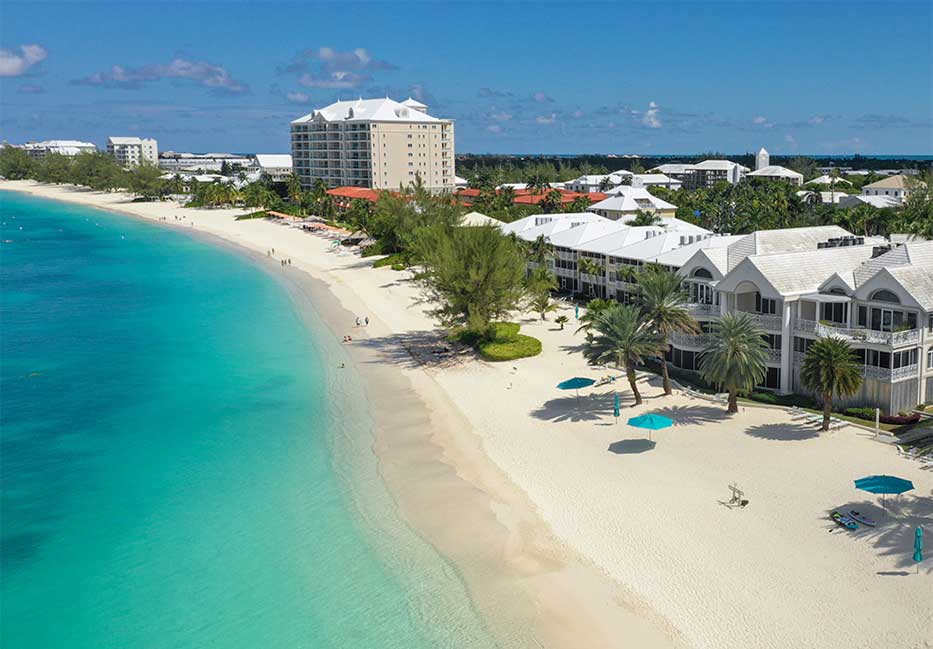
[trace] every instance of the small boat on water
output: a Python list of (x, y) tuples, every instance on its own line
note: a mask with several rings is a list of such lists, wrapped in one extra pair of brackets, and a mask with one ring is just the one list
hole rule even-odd
[(834, 522), (838, 525), (849, 530), (853, 530), (858, 529), (858, 523), (853, 519), (848, 516), (846, 516), (835, 510), (830, 516)]
[(871, 518), (864, 514), (856, 510), (853, 509), (848, 511), (848, 516), (858, 522), (867, 526), (874, 527), (876, 526), (876, 522)]

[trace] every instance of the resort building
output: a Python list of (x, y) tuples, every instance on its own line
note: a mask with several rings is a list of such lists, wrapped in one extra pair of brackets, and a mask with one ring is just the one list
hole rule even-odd
[(239, 169), (245, 171), (250, 167), (252, 163), (250, 158), (229, 153), (211, 153), (201, 154), (167, 151), (158, 155), (158, 166), (162, 169), (173, 174), (182, 172), (195, 173), (209, 171), (234, 171)]
[(866, 196), (883, 196), (892, 198), (896, 200), (899, 205), (904, 203), (910, 191), (910, 182), (924, 186), (926, 184), (918, 180), (909, 180), (904, 174), (899, 174), (891, 176), (870, 184), (866, 185), (862, 188), (862, 194)]
[(878, 209), (890, 208), (893, 209), (901, 206), (900, 201), (892, 196), (876, 195), (852, 195), (842, 194), (837, 203), (839, 207), (846, 208), (856, 207), (867, 204)]
[(40, 142), (29, 142), (17, 147), (23, 149), (32, 159), (41, 159), (50, 153), (68, 156), (75, 156), (82, 153), (94, 153), (98, 150), (95, 144), (86, 142), (71, 140), (49, 140)]
[(564, 188), (571, 191), (580, 193), (603, 192), (608, 189), (624, 184), (633, 184), (629, 181), (634, 175), (633, 173), (625, 170), (620, 170), (610, 174), (600, 175), (585, 175), (564, 183)]
[(607, 192), (608, 198), (595, 203), (586, 209), (608, 219), (618, 220), (637, 216), (639, 212), (645, 212), (665, 217), (673, 217), (678, 207), (649, 193), (647, 189), (639, 187), (620, 186)]
[(807, 392), (799, 380), (800, 369), (807, 347), (820, 336), (839, 336), (848, 341), (862, 364), (863, 384), (858, 394), (839, 403), (876, 407), (887, 413), (896, 413), (933, 399), (933, 242), (913, 242), (897, 245), (856, 237), (836, 225), (758, 232), (738, 237), (721, 237), (724, 246), (702, 248), (681, 264), (678, 272), (683, 276), (693, 302), (691, 308), (704, 333), (693, 336), (674, 334), (668, 361), (684, 370), (696, 370), (712, 322), (728, 312), (746, 312), (763, 331), (768, 343), (767, 374), (761, 387), (782, 394)]
[(157, 141), (153, 139), (142, 139), (138, 137), (124, 137), (110, 136), (107, 141), (107, 153), (113, 156), (120, 165), (125, 168), (134, 167), (144, 163), (158, 166), (159, 160)]
[(807, 185), (824, 185), (832, 187), (846, 185), (850, 186), (853, 184), (844, 178), (836, 177), (826, 174), (825, 174), (804, 183)]
[(683, 183), (683, 187), (687, 189), (708, 188), (722, 181), (732, 184), (738, 184), (750, 170), (748, 168), (728, 160), (706, 160), (695, 164), (663, 164), (649, 171), (666, 175)]
[(455, 185), (455, 165), (454, 124), (452, 120), (433, 117), (427, 113), (427, 105), (410, 98), (402, 103), (386, 98), (335, 102), (291, 122), (291, 145), (294, 170), (304, 187), (310, 187), (316, 179), (322, 179), (329, 187), (350, 186), (378, 189), (397, 189), (414, 184), (418, 178), (431, 191), (452, 191)]
[(631, 179), (631, 186), (636, 188), (641, 187), (645, 188), (650, 187), (664, 187), (668, 189), (675, 190), (681, 189), (683, 185), (682, 181), (674, 179), (661, 173), (657, 174), (634, 174)]
[(273, 182), (286, 182), (293, 171), (292, 160), (291, 155), (285, 154), (256, 154), (254, 157), (253, 171), (258, 173), (261, 176), (265, 175)]
[(803, 175), (790, 169), (776, 165), (770, 165), (746, 174), (746, 178), (753, 178), (787, 182), (793, 185), (800, 186), (803, 184)]

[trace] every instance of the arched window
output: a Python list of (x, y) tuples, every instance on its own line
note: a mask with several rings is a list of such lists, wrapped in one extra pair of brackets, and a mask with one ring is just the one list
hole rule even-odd
[(877, 291), (872, 294), (870, 299), (874, 301), (889, 302), (896, 303), (900, 303), (900, 300), (897, 295), (890, 291), (883, 289)]
[(709, 279), (713, 278), (712, 274), (706, 269), (701, 267), (696, 269), (692, 273), (693, 277)]

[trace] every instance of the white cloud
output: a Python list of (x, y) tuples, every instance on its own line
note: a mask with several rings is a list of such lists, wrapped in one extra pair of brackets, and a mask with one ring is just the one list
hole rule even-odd
[(485, 130), (491, 133), (497, 134), (501, 134), (502, 132), (502, 128), (500, 125), (496, 124), (492, 124), (492, 125), (487, 126)]
[(309, 102), (310, 98), (308, 94), (301, 92), (289, 92), (286, 94), (286, 98), (290, 103), (301, 104), (305, 104)]
[(535, 102), (542, 103), (550, 103), (555, 100), (549, 96), (545, 93), (541, 91), (533, 93), (532, 98)]
[(826, 117), (821, 115), (811, 117), (807, 122), (812, 125), (819, 125), (825, 122)]
[(313, 74), (309, 72), (303, 74), (298, 78), (298, 83), (309, 88), (328, 88), (333, 89), (354, 88), (358, 87), (361, 83), (372, 80), (370, 76), (348, 71), (337, 71), (329, 73), (322, 77)]
[(760, 126), (764, 128), (772, 128), (773, 124), (764, 116), (758, 115), (753, 120), (753, 124)]
[(651, 101), (647, 110), (642, 118), (642, 124), (650, 128), (661, 128), (662, 126), (659, 114), (660, 109), (657, 103), (653, 101)]
[(556, 113), (551, 113), (550, 115), (546, 115), (538, 116), (535, 120), (537, 124), (545, 125), (552, 124), (556, 121)]
[(493, 120), (498, 122), (502, 122), (509, 121), (513, 118), (512, 114), (505, 111), (494, 111), (489, 113), (488, 117)]
[(23, 75), (31, 68), (35, 65), (46, 59), (48, 54), (47, 50), (38, 44), (28, 44), (19, 46), (20, 53), (16, 53), (12, 50), (0, 49), (0, 77), (14, 77)]
[(95, 73), (86, 77), (73, 81), (74, 84), (127, 89), (137, 89), (148, 83), (156, 82), (165, 79), (176, 79), (192, 81), (215, 92), (238, 94), (248, 92), (249, 88), (246, 84), (234, 79), (224, 67), (201, 61), (192, 61), (181, 58), (176, 58), (167, 64), (155, 64), (134, 68), (115, 65), (108, 71)]

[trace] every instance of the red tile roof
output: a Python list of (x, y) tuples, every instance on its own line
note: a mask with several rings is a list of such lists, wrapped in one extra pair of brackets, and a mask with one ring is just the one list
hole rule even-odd
[(372, 189), (361, 187), (344, 186), (330, 189), (326, 193), (338, 199), (345, 199), (349, 200), (358, 199), (363, 199), (375, 203), (379, 196), (379, 192)]
[[(581, 197), (585, 197), (589, 199), (591, 203), (597, 202), (603, 200), (607, 197), (606, 194), (597, 192), (589, 193), (580, 193), (567, 190), (558, 190), (561, 195), (561, 203), (564, 204), (570, 203)], [(540, 204), (552, 190), (545, 192), (532, 194), (524, 190), (518, 190), (522, 193), (516, 192), (516, 197), (513, 202), (516, 204), (533, 205)]]

